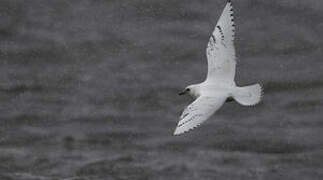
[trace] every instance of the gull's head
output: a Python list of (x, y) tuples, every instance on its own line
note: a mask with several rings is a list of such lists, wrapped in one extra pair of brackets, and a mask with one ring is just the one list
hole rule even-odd
[(200, 96), (200, 89), (199, 85), (189, 85), (191, 86), (187, 86), (184, 90), (179, 93), (179, 95), (183, 95), (188, 94), (194, 97), (196, 97)]

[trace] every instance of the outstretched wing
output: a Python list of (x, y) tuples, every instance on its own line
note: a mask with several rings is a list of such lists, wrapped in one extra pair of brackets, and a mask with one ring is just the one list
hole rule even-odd
[(226, 99), (226, 97), (225, 96), (221, 97), (213, 97), (201, 96), (198, 98), (185, 109), (182, 114), (179, 122), (174, 133), (174, 135), (178, 135), (190, 130), (196, 127), (206, 120), (216, 111), (222, 106)]
[(206, 81), (212, 82), (216, 82), (230, 84), (234, 84), (235, 71), (236, 67), (236, 61), (234, 43), (235, 28), (233, 14), (233, 9), (231, 1), (228, 1), (227, 5), (226, 5), (220, 18), (210, 38), (208, 43), (207, 48), (208, 72)]

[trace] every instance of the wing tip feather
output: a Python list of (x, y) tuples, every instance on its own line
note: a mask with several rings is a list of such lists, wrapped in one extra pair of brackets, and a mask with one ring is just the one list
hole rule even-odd
[(173, 134), (175, 136), (183, 135), (184, 134), (196, 128), (202, 124), (196, 124), (196, 125), (189, 128), (183, 130), (182, 125), (181, 127), (177, 126)]
[[(228, 3), (230, 7), (230, 10), (228, 11), (232, 12), (230, 14), (231, 19), (230, 17), (232, 24), (233, 30), (232, 30), (234, 34), (235, 32), (235, 26), (234, 15), (234, 11), (233, 7), (232, 2), (231, 0), (228, 0), (227, 4)], [(234, 38), (234, 35), (233, 36)]]

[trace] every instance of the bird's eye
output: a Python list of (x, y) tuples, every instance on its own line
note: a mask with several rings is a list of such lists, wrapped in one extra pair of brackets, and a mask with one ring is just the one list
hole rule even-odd
[(189, 87), (188, 89), (187, 87), (186, 91), (190, 91)]

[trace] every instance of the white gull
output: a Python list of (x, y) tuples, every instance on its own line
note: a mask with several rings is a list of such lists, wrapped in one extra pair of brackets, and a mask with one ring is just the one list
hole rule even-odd
[(233, 13), (233, 9), (231, 1), (228, 1), (209, 40), (206, 51), (208, 64), (208, 73), (205, 81), (199, 84), (190, 85), (185, 88), (183, 92), (179, 93), (181, 95), (188, 93), (197, 99), (184, 110), (174, 133), (174, 135), (179, 135), (196, 127), (208, 119), (212, 115), (227, 101), (235, 100), (240, 104), (246, 106), (255, 105), (260, 102), (262, 95), (262, 87), (258, 84), (241, 87), (236, 86), (234, 79), (236, 70), (236, 60), (234, 44), (235, 28)]

